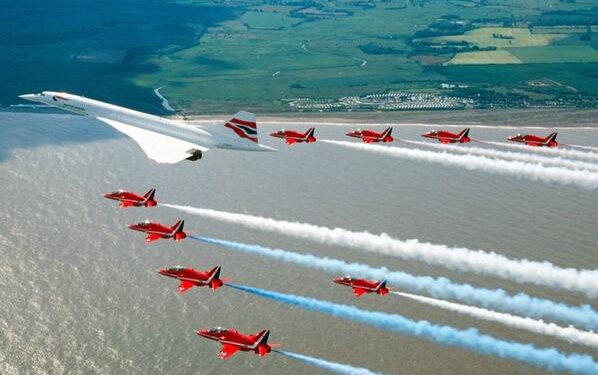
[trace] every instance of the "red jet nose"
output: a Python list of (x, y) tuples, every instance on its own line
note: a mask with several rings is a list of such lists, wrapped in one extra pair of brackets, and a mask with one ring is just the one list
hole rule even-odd
[(334, 278), (332, 281), (335, 283), (340, 283), (342, 280), (342, 278)]

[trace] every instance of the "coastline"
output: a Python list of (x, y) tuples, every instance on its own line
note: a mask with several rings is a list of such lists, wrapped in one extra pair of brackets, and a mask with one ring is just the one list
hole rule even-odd
[(171, 107), (168, 100), (161, 94), (159, 90), (163, 88), (163, 86), (160, 87), (153, 90), (155, 95), (161, 100), (161, 104), (165, 110), (169, 111), (170, 112), (175, 112), (175, 109)]

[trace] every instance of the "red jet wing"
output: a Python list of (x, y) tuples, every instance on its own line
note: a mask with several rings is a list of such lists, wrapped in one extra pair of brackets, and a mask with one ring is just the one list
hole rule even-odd
[(153, 233), (149, 233), (151, 234), (148, 234), (145, 240), (147, 243), (151, 243), (162, 238), (162, 236), (158, 234)]
[(219, 357), (224, 360), (235, 354), (240, 348), (237, 346), (229, 344), (223, 344), (222, 348), (219, 354)]
[(360, 297), (367, 292), (366, 291), (366, 290), (359, 288), (355, 288), (353, 289), (353, 293), (356, 297)]
[(195, 284), (194, 282), (186, 280), (182, 280), (178, 288), (179, 295), (185, 292), (194, 286)]

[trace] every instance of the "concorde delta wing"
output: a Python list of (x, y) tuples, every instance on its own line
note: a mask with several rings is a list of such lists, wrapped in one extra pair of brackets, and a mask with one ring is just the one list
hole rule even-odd
[(96, 118), (103, 122), (130, 137), (140, 146), (149, 158), (159, 163), (166, 163), (173, 164), (192, 157), (196, 151), (206, 152), (208, 148), (182, 140), (148, 130), (137, 127), (120, 122), (100, 117)]

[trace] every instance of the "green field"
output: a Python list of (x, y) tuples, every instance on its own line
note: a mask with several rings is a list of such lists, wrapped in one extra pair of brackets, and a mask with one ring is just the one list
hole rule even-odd
[[(471, 44), (481, 47), (494, 47), (498, 48), (517, 47), (546, 46), (557, 40), (565, 38), (566, 34), (553, 33), (547, 34), (535, 33), (531, 33), (528, 28), (482, 27), (466, 32), (462, 35), (456, 35), (428, 38), (429, 42), (440, 43), (448, 41), (465, 41)], [(494, 35), (501, 35), (513, 39), (500, 38), (494, 37)]]
[(547, 46), (540, 48), (535, 47), (521, 48), (511, 48), (507, 49), (509, 52), (524, 63), (564, 63), (569, 62), (592, 63), (598, 62), (598, 50), (586, 45), (572, 45), (570, 46)]
[(555, 46), (529, 47), (518, 47), (498, 49), (493, 51), (467, 52), (456, 54), (454, 58), (447, 62), (448, 65), (497, 64), (508, 64), (567, 63), (598, 63), (598, 50), (589, 45), (557, 45)]
[[(331, 16), (298, 24), (302, 19), (297, 17), (294, 25), (289, 21), (287, 26), (275, 31), (247, 27), (245, 17), (226, 22), (209, 30), (199, 45), (172, 55), (158, 57), (151, 62), (161, 67), (160, 72), (168, 72), (170, 85), (164, 89), (164, 94), (183, 107), (206, 108), (222, 103), (225, 107), (230, 103), (244, 102), (246, 107), (258, 110), (273, 108), (287, 109), (277, 101), (285, 98), (302, 97), (356, 95), (387, 90), (393, 87), (399, 88), (405, 82), (429, 79), (435, 75), (425, 74), (417, 62), (411, 60), (405, 55), (367, 55), (358, 49), (359, 45), (373, 39), (382, 43), (391, 43), (396, 49), (405, 50), (407, 46), (400, 40), (384, 40), (385, 36), (403, 33), (405, 25), (393, 23), (391, 12), (381, 8), (368, 11), (361, 11), (351, 16)], [(138, 76), (135, 82), (139, 85), (152, 86), (160, 85), (162, 74), (149, 73)], [(196, 56), (207, 57), (211, 63), (198, 67), (187, 64)], [(250, 12), (250, 18), (265, 17), (265, 13)]]
[[(525, 82), (532, 80), (568, 81), (582, 99), (592, 100), (598, 85), (597, 35), (588, 32), (587, 23), (598, 17), (595, 0), (578, 0), (574, 3), (537, 0), (526, 2), (512, 0), (478, 1), (452, 0), (324, 1), (274, 0), (270, 1), (242, 0), (236, 2), (199, 0), (153, 1), (82, 0), (75, 3), (59, 0), (48, 8), (32, 0), (0, 4), (0, 82), (4, 89), (0, 94), (0, 105), (14, 103), (17, 94), (45, 89), (63, 90), (156, 112), (163, 111), (152, 89), (163, 86), (162, 93), (183, 114), (230, 112), (242, 108), (255, 111), (282, 112), (291, 110), (284, 100), (294, 98), (334, 98), (399, 90), (440, 94), (456, 94), (440, 88), (441, 83), (458, 83), (469, 87), (468, 96), (479, 97), (474, 90), (493, 91), (502, 95), (529, 93), (530, 98), (556, 98), (563, 94), (558, 87), (529, 87)], [(484, 70), (501, 64), (499, 84), (494, 83), (494, 72)], [(543, 70), (527, 66), (541, 64)]]
[(454, 58), (447, 62), (448, 65), (464, 65), (487, 64), (521, 64), (523, 61), (506, 49), (500, 49), (498, 50), (490, 51), (470, 52), (458, 53)]
[(240, 21), (249, 29), (278, 30), (282, 28), (289, 27), (300, 22), (289, 17), (285, 13), (257, 11), (249, 11), (240, 16)]

